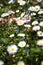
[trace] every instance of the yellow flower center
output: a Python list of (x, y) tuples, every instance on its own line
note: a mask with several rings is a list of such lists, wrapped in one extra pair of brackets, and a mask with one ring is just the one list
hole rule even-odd
[(21, 62), (20, 65), (23, 65)]
[(3, 15), (6, 16), (6, 14)]
[(35, 9), (38, 10), (38, 8)]
[(38, 30), (37, 26), (35, 29), (36, 30)]
[(42, 40), (40, 43), (41, 44), (43, 44)]
[(9, 49), (12, 51), (14, 51), (14, 48)]
[(26, 19), (27, 20), (30, 18), (27, 16)]
[(20, 22), (17, 23), (20, 25), (24, 24), (20, 21)]
[(39, 33), (42, 34), (42, 32)]

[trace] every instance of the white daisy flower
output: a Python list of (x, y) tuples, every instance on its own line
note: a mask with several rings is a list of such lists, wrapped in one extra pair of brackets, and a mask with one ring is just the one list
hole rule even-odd
[(40, 6), (38, 4), (36, 7), (35, 5), (35, 10), (36, 12), (40, 10)]
[(34, 8), (36, 7), (32, 6), (28, 8), (28, 10), (33, 11), (36, 9)]
[(20, 33), (16, 36), (25, 37), (25, 34), (21, 33)]
[(17, 22), (17, 26), (18, 24), (20, 26), (24, 24), (24, 21), (22, 20), (17, 20), (16, 24)]
[(9, 14), (8, 13), (4, 13), (0, 16), (3, 17), (9, 16)]
[(8, 37), (12, 37), (10, 38), (14, 37), (14, 34), (12, 34)]
[(24, 41), (20, 41), (18, 44), (19, 48), (20, 46), (21, 48), (26, 46), (26, 42)]
[(43, 14), (43, 10), (41, 10), (37, 13), (39, 14)]
[(18, 47), (15, 45), (12, 45), (8, 46), (7, 50), (9, 54), (14, 54), (18, 51)]
[(42, 31), (38, 31), (37, 34), (39, 37), (43, 37), (43, 32)]
[(23, 6), (24, 5), (26, 4), (26, 1), (20, 0), (18, 0), (18, 3)]
[(40, 26), (33, 26), (32, 30), (35, 31), (36, 31), (40, 30)]
[(43, 27), (43, 21), (38, 24), (42, 27)]
[(39, 46), (43, 46), (43, 39), (39, 40), (37, 42), (38, 47)]
[(41, 61), (41, 65), (43, 65), (43, 61)]
[(1, 59), (0, 61), (0, 65), (3, 65), (4, 63)]
[(34, 25), (38, 24), (38, 21), (34, 21), (33, 20), (32, 25)]
[(37, 2), (42, 2), (42, 0), (37, 0)]
[(16, 13), (20, 12), (18, 11), (20, 10), (16, 10)]
[(32, 26), (29, 24), (25, 24), (24, 27), (26, 27), (30, 28)]
[(16, 64), (19, 65), (24, 65), (26, 64), (22, 61), (20, 61)]

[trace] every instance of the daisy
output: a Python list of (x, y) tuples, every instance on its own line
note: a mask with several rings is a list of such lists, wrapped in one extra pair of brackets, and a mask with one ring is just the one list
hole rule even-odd
[(38, 21), (34, 21), (33, 20), (32, 25), (34, 25), (38, 24)]
[(28, 8), (28, 10), (33, 11), (36, 9), (34, 8), (36, 7), (32, 6)]
[(1, 59), (0, 61), (0, 65), (3, 65), (4, 63)]
[(39, 46), (43, 46), (43, 39), (39, 40), (37, 42), (38, 47)]
[(38, 24), (42, 27), (43, 27), (43, 21)]
[(9, 54), (14, 54), (18, 51), (18, 47), (15, 45), (11, 45), (7, 47), (7, 50)]
[(8, 13), (4, 13), (0, 16), (3, 17), (9, 16), (9, 14)]
[(38, 4), (36, 7), (35, 5), (35, 10), (36, 12), (40, 10), (40, 6)]
[(40, 30), (40, 26), (33, 26), (32, 30), (35, 31), (36, 31)]
[(26, 42), (24, 41), (20, 41), (18, 44), (18, 46), (22, 48), (26, 46)]
[(17, 25), (20, 26), (24, 24), (24, 20), (16, 20)]
[(22, 6), (26, 4), (26, 1), (20, 0), (18, 0), (19, 5), (23, 5)]
[(43, 10), (41, 10), (37, 13), (39, 14), (43, 14)]
[(20, 33), (16, 36), (25, 37), (25, 34), (21, 33)]
[(24, 18), (24, 23), (27, 23), (31, 21), (31, 16), (29, 15), (25, 15)]
[(19, 65), (24, 65), (26, 64), (22, 61), (20, 61), (16, 64)]
[(16, 13), (20, 12), (18, 11), (20, 10), (16, 10)]
[(37, 34), (39, 37), (43, 37), (43, 32), (42, 31), (38, 31)]
[(14, 34), (12, 34), (8, 37), (12, 37), (10, 38), (14, 37)]

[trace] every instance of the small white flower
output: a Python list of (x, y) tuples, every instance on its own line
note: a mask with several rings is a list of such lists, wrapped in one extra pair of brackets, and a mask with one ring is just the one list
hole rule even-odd
[(18, 51), (18, 47), (15, 45), (12, 45), (8, 46), (7, 50), (9, 54), (14, 54)]
[(35, 13), (31, 13), (31, 16), (35, 16), (37, 14)]
[(8, 13), (4, 13), (0, 16), (3, 17), (9, 16), (9, 14)]
[(4, 63), (1, 59), (0, 61), (0, 65), (3, 65)]
[(25, 37), (25, 34), (21, 33), (20, 33), (16, 36)]
[(16, 64), (19, 65), (24, 65), (26, 64), (22, 61), (20, 61)]
[(34, 21), (33, 20), (32, 25), (34, 25), (38, 24), (38, 21)]
[(43, 65), (43, 61), (41, 61), (41, 65)]
[(43, 14), (43, 10), (41, 10), (37, 13), (39, 14)]
[(42, 0), (37, 0), (37, 2), (42, 2)]
[(16, 24), (17, 22), (17, 26), (18, 24), (20, 26), (24, 24), (24, 21), (22, 20), (17, 20)]
[(14, 34), (12, 34), (8, 37), (12, 37), (10, 38), (14, 37)]
[(34, 8), (36, 7), (32, 6), (28, 8), (28, 10), (33, 11), (36, 9)]
[(37, 42), (38, 47), (39, 46), (43, 46), (43, 39), (39, 40)]
[(40, 30), (40, 26), (33, 26), (32, 30), (35, 31), (36, 31)]
[(36, 7), (35, 5), (35, 10), (36, 12), (40, 10), (40, 6), (38, 4)]
[(18, 0), (18, 3), (23, 6), (24, 5), (26, 4), (26, 1), (20, 0)]
[(37, 34), (39, 37), (43, 37), (43, 32), (42, 31), (38, 31)]
[(16, 13), (20, 12), (18, 11), (20, 10), (16, 10)]
[(38, 24), (43, 27), (43, 21)]
[(26, 27), (30, 28), (32, 26), (29, 24), (25, 24), (24, 27)]
[(19, 48), (20, 46), (21, 48), (26, 46), (26, 42), (24, 41), (20, 41), (18, 44)]

